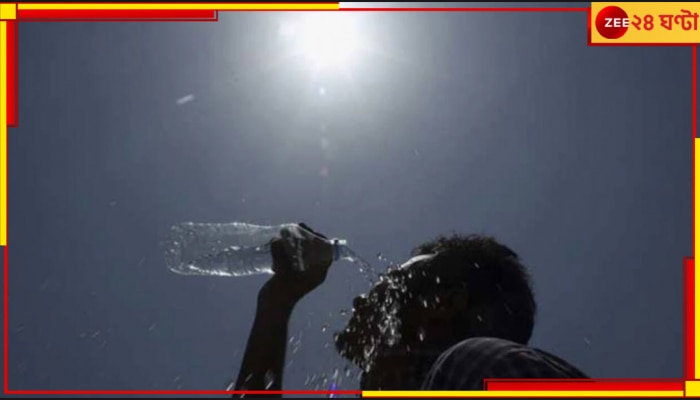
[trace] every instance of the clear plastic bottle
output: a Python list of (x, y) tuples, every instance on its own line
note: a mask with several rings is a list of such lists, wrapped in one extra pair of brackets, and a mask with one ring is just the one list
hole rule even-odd
[[(176, 273), (186, 275), (221, 276), (233, 277), (272, 273), (272, 259), (270, 245), (273, 240), (282, 236), (282, 231), (287, 236), (303, 238), (300, 225), (294, 224), (285, 224), (274, 226), (262, 226), (238, 222), (228, 223), (197, 223), (189, 222), (172, 226), (167, 239), (164, 244), (165, 260), (169, 269)], [(358, 257), (347, 247), (346, 240), (332, 238), (334, 261), (342, 259), (356, 261)], [(297, 268), (304, 270), (303, 262), (297, 262)]]

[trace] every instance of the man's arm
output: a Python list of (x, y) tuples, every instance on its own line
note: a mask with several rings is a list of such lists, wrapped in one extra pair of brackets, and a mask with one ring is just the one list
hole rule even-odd
[[(262, 288), (258, 297), (256, 314), (247, 344), (238, 378), (234, 390), (281, 390), (286, 352), (288, 323), (296, 301), (287, 297), (273, 295), (279, 292), (280, 283), (278, 279), (273, 278)], [(266, 395), (263, 397), (282, 397), (279, 395)]]
[[(286, 352), (288, 325), (293, 308), (300, 299), (324, 282), (329, 268), (333, 260), (333, 246), (324, 236), (314, 232), (304, 224), (298, 225), (297, 242), (289, 241), (288, 232), (282, 232), (282, 238), (271, 243), (274, 274), (258, 293), (256, 315), (247, 344), (238, 378), (234, 390), (258, 391), (269, 390), (281, 390)], [(295, 267), (295, 257), (300, 253), (297, 246), (302, 247), (304, 271), (299, 273)], [(281, 395), (266, 395), (246, 396), (247, 397), (281, 397)], [(241, 394), (233, 397), (243, 397)]]

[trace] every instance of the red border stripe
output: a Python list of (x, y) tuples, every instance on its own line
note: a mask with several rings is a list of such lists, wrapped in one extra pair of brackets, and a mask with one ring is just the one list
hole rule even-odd
[(180, 20), (184, 21), (191, 20), (195, 21), (216, 20), (217, 16), (217, 11), (213, 10), (45, 10), (19, 9), (17, 13), (17, 20), (28, 20), (106, 20)]
[(618, 382), (592, 380), (588, 381), (528, 381), (511, 381), (487, 380), (486, 384), (488, 391), (683, 391), (685, 386), (684, 381), (679, 380), (675, 381), (616, 381)]
[(16, 21), (7, 21), (7, 41), (6, 45), (7, 52), (6, 56), (7, 64), (7, 74), (6, 78), (7, 86), (6, 102), (7, 122), (7, 126), (16, 127), (18, 122), (18, 111), (17, 102), (18, 98), (17, 87), (17, 64), (18, 60), (17, 53), (17, 33), (18, 25)]

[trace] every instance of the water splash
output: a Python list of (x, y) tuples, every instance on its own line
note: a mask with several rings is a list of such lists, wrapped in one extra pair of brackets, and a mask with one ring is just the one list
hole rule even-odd
[(194, 100), (195, 99), (195, 95), (193, 94), (189, 94), (180, 98), (176, 101), (176, 105), (180, 106), (190, 102)]
[(265, 374), (264, 378), (265, 386), (265, 390), (271, 389), (270, 388), (275, 382), (276, 378), (273, 372), (269, 370)]

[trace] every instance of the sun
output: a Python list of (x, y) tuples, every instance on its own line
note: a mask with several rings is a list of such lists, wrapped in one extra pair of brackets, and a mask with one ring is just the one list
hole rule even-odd
[(296, 22), (283, 25), (280, 29), (280, 34), (289, 40), (292, 45), (295, 55), (302, 57), (311, 68), (318, 69), (340, 68), (345, 69), (350, 67), (357, 59), (358, 34), (356, 25), (353, 18), (346, 13), (324, 12), (316, 12), (305, 15)]

